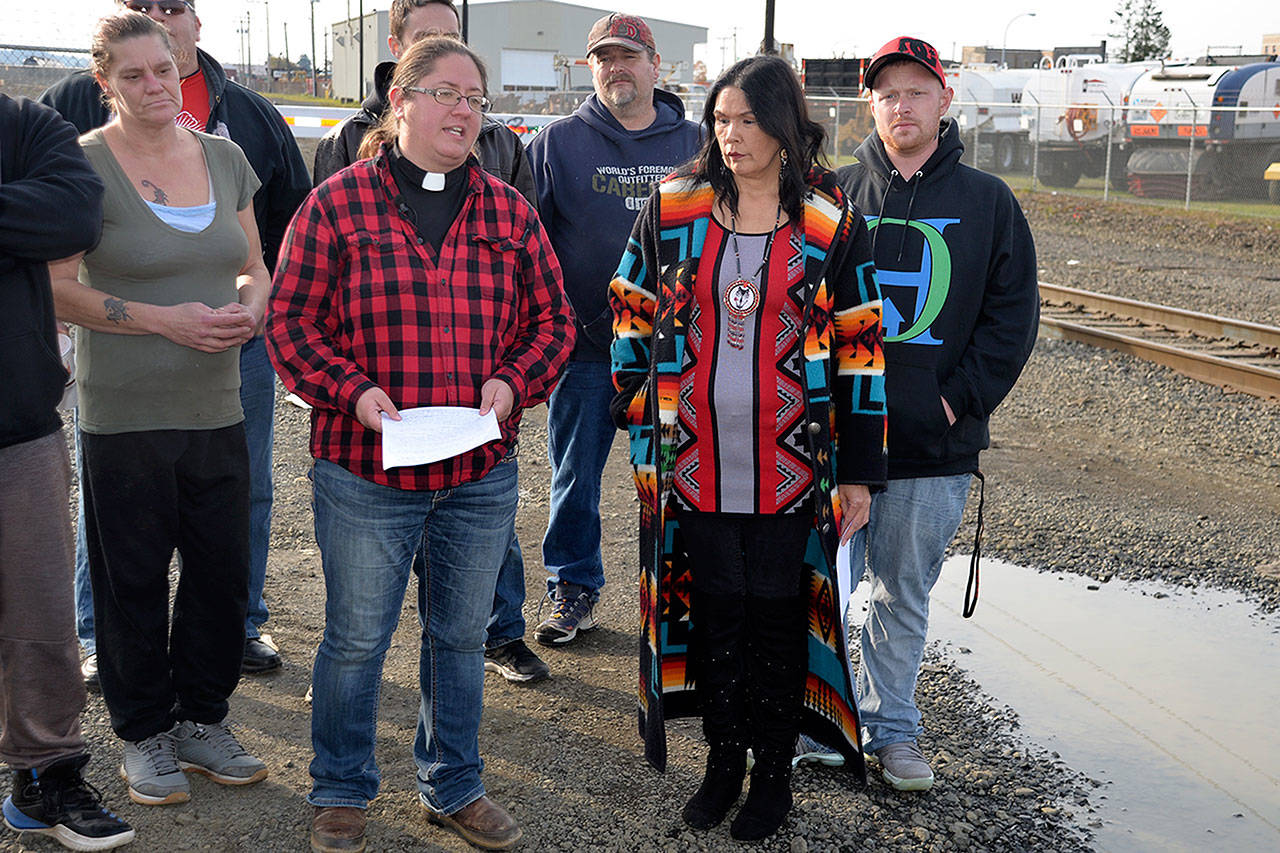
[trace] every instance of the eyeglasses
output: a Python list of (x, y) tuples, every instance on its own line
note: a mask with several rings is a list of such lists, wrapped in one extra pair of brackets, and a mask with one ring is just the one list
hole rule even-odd
[(184, 15), (190, 6), (185, 0), (127, 0), (123, 4), (127, 9), (144, 14), (149, 14), (152, 7), (158, 7), (164, 17), (174, 17)]
[(491, 109), (492, 103), (487, 97), (480, 95), (473, 95), (465, 96), (455, 90), (448, 88), (437, 88), (433, 89), (409, 86), (405, 90), (424, 94), (432, 96), (437, 103), (444, 106), (452, 107), (458, 105), (462, 100), (466, 100), (471, 110), (477, 113), (486, 113)]

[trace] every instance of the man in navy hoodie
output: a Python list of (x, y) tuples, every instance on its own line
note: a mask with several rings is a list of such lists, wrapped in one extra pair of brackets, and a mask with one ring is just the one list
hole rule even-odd
[(658, 181), (696, 153), (701, 139), (697, 123), (686, 121), (680, 99), (655, 87), (659, 76), (659, 58), (650, 27), (639, 17), (617, 13), (599, 19), (588, 34), (587, 54), (595, 91), (571, 116), (551, 124), (535, 136), (528, 149), (538, 195), (538, 210), (562, 266), (565, 289), (576, 315), (578, 337), (575, 350), (548, 404), (548, 447), (552, 470), (550, 518), (543, 542), (543, 559), (554, 604), (550, 617), (535, 628), (535, 639), (546, 645), (569, 643), (581, 632), (596, 628), (593, 607), (604, 584), (599, 507), (602, 472), (616, 431), (607, 407), (614, 394), (610, 371), (611, 313), (607, 303), (608, 286), (627, 242), (636, 215)]
[(871, 585), (869, 609), (861, 633), (861, 665), (857, 681), (865, 751), (879, 758), (885, 779), (898, 790), (928, 790), (934, 776), (916, 741), (922, 730), (914, 696), (927, 630), (929, 593), (938, 577), (945, 551), (958, 530), (973, 474), (979, 475), (979, 452), (989, 445), (988, 418), (1017, 380), (1035, 342), (1039, 309), (1034, 243), (1018, 202), (1004, 182), (959, 163), (963, 149), (955, 122), (944, 117), (952, 97), (935, 48), (918, 38), (900, 37), (883, 46), (865, 72), (876, 128), (857, 150), (857, 163), (839, 170), (840, 182), (867, 219), (883, 300), (888, 421), (888, 488), (873, 496), (869, 524), (853, 538), (852, 565), (855, 582), (865, 566)]
[[(219, 62), (196, 46), (202, 26), (192, 0), (164, 4), (146, 0), (120, 0), (119, 5), (147, 14), (165, 26), (172, 43), (182, 85), (183, 110), (175, 119), (180, 125), (231, 139), (241, 147), (260, 181), (253, 207), (267, 269), (274, 270), (278, 250), (292, 216), (311, 186), (304, 161), (289, 128), (273, 105), (255, 92), (228, 80)], [(275, 376), (267, 357), (264, 339), (260, 333), (240, 348), (241, 400), (250, 459), (251, 492), (250, 541), (251, 566), (249, 598), (242, 672), (255, 674), (278, 669), (282, 663), (276, 647), (261, 630), (269, 615), (263, 592), (268, 551), (273, 494), (272, 461)], [(39, 99), (60, 112), (81, 134), (105, 124), (112, 118), (92, 73), (78, 71), (46, 90)], [(98, 689), (93, 608), (83, 533), (77, 534), (76, 583), (77, 632), (87, 656), (82, 670), (87, 686)], [(79, 529), (85, 528), (81, 506)]]

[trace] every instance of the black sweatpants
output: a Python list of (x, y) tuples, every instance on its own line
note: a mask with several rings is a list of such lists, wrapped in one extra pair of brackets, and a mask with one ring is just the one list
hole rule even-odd
[[(242, 424), (213, 430), (158, 430), (105, 435), (83, 433), (85, 523), (96, 620), (97, 653), (102, 690), (115, 732), (124, 740), (137, 741), (169, 729), (177, 720), (218, 723), (227, 715), (228, 698), (237, 685), (243, 653), (249, 567), (249, 482), (247, 449)], [(178, 551), (180, 571), (171, 622), (169, 611), (169, 567), (175, 547)]]

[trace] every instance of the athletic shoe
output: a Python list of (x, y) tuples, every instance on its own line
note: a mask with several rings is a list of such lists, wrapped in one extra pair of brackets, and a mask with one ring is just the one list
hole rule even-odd
[(484, 653), (484, 666), (486, 671), (499, 673), (508, 681), (519, 683), (529, 683), (543, 680), (549, 676), (551, 669), (526, 644), (523, 640), (518, 639), (491, 649), (487, 648)]
[(178, 762), (182, 769), (200, 773), (221, 784), (228, 785), (245, 785), (258, 782), (267, 777), (268, 771), (264, 763), (246, 752), (236, 739), (230, 728), (222, 723), (200, 724), (183, 720), (170, 733), (175, 745)]
[(69, 849), (83, 851), (107, 850), (133, 841), (136, 833), (130, 826), (103, 806), (100, 792), (82, 777), (81, 772), (90, 759), (86, 754), (58, 759), (41, 771), (29, 770), (13, 770), (13, 793), (3, 801), (3, 821), (11, 830), (50, 836)]
[(553, 604), (553, 608), (550, 618), (541, 622), (535, 629), (534, 636), (539, 643), (545, 645), (560, 645), (568, 643), (575, 639), (580, 632), (588, 632), (598, 627), (593, 611), (595, 603), (591, 591), (567, 584), (559, 585), (553, 596), (549, 594)]
[(882, 775), (891, 786), (900, 791), (925, 791), (933, 787), (934, 775), (915, 740), (889, 744), (877, 751), (876, 755), (882, 766)]
[(97, 658), (96, 652), (87, 655), (81, 665), (81, 672), (85, 687), (89, 692), (100, 693), (101, 689)]
[(806, 762), (821, 764), (830, 767), (839, 767), (844, 765), (845, 761), (842, 755), (829, 747), (804, 734), (800, 734), (797, 738), (794, 757), (791, 762), (793, 767)]
[(189, 783), (178, 764), (174, 741), (168, 732), (162, 732), (142, 740), (125, 743), (120, 775), (127, 781), (130, 799), (137, 803), (147, 805), (160, 805), (184, 802), (190, 799)]

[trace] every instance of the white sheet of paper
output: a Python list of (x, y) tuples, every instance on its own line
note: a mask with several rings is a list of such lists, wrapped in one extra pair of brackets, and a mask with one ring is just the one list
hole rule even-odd
[(493, 410), (481, 417), (477, 408), (445, 407), (423, 407), (400, 410), (401, 420), (395, 421), (382, 415), (382, 463), (384, 470), (395, 467), (420, 465), (452, 457), (501, 437), (496, 415)]

